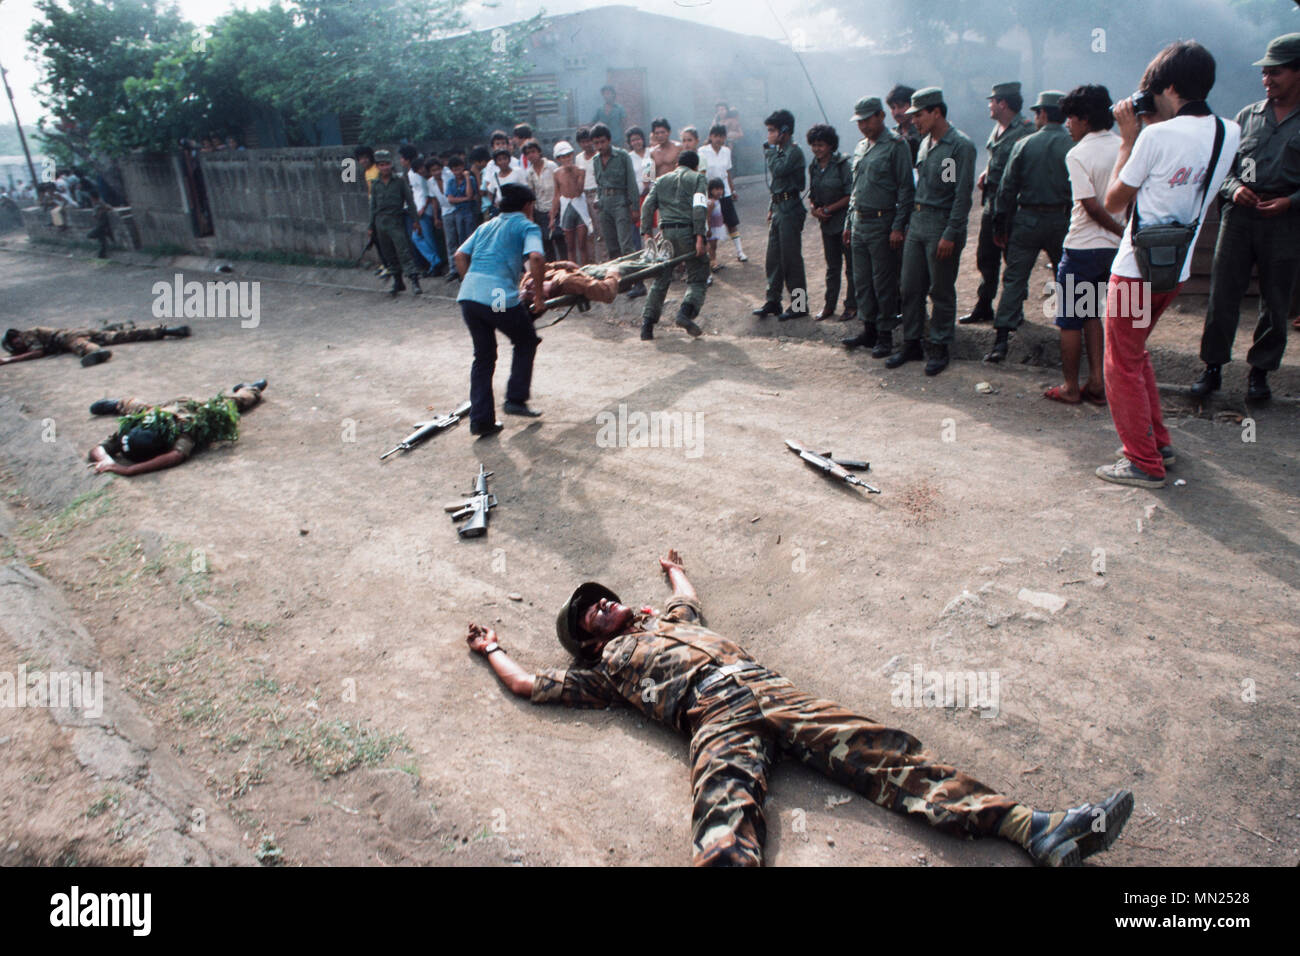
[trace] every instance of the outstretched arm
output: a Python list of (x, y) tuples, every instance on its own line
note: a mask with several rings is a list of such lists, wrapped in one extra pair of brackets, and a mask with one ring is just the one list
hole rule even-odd
[(531, 698), (534, 687), (534, 676), (506, 655), (505, 649), (498, 648), (487, 654), (486, 649), (497, 642), (495, 631), (470, 622), (467, 643), (472, 651), (485, 656), (499, 680), (513, 693), (518, 696)]
[(109, 472), (128, 477), (174, 467), (184, 463), (187, 457), (177, 450), (171, 450), (146, 461), (124, 466), (114, 461), (102, 445), (94, 447), (90, 454), (94, 470), (98, 473)]
[(660, 558), (659, 562), (663, 571), (667, 574), (675, 596), (688, 598), (698, 601), (697, 593), (685, 574), (680, 554), (674, 549), (669, 548), (667, 557)]
[(8, 356), (0, 357), (0, 365), (43, 358), (46, 354), (43, 349), (36, 349), (27, 352)]

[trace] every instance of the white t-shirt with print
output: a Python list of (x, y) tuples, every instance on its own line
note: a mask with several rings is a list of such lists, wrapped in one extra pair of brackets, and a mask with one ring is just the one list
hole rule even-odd
[[(1240, 144), (1240, 128), (1233, 120), (1223, 120), (1224, 136), (1219, 159), (1214, 170), (1208, 172), (1209, 184), (1203, 200), (1201, 187), (1213, 147), (1216, 117), (1183, 115), (1144, 128), (1136, 140), (1130, 158), (1120, 173), (1120, 180), (1137, 191), (1136, 200), (1142, 226), (1178, 223), (1188, 224), (1203, 219), (1203, 211), (1213, 199), (1227, 174)], [(1111, 270), (1113, 275), (1131, 278), (1142, 277), (1131, 245), (1135, 217), (1130, 217)], [(1192, 254), (1188, 253), (1179, 281), (1186, 281), (1190, 274)], [(1204, 224), (1198, 223), (1197, 235)]]

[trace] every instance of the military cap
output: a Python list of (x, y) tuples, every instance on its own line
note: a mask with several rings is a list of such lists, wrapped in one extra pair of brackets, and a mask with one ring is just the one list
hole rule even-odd
[(1021, 83), (1018, 81), (1009, 81), (992, 85), (991, 93), (986, 97), (987, 99), (1000, 98), (1004, 98), (1021, 92)]
[(577, 588), (561, 608), (557, 616), (556, 624), (557, 636), (562, 646), (576, 658), (590, 657), (586, 645), (591, 638), (580, 626), (579, 615), (594, 602), (604, 598), (617, 603), (621, 603), (615, 593), (597, 582), (586, 582)]
[(852, 118), (855, 122), (867, 119), (884, 110), (882, 102), (879, 97), (865, 97), (858, 100), (855, 105), (854, 114)]
[(943, 93), (940, 87), (928, 87), (916, 91), (911, 97), (911, 107), (907, 110), (905, 115), (912, 115), (924, 109), (935, 107), (943, 103)]
[(392, 153), (388, 150), (385, 149), (375, 150), (374, 159), (376, 164), (381, 163), (392, 163), (393, 161)]
[(1268, 45), (1265, 57), (1258, 61), (1254, 62), (1254, 66), (1264, 67), (1281, 66), (1295, 61), (1300, 60), (1300, 33), (1289, 33), (1273, 39)]
[(1030, 108), (1033, 110), (1056, 107), (1059, 108), (1061, 100), (1065, 97), (1065, 93), (1061, 91), (1050, 90), (1040, 92), (1037, 102)]

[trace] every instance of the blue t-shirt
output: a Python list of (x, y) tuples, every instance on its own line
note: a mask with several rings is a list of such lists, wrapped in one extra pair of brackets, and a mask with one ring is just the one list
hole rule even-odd
[[(445, 193), (448, 197), (455, 196), (468, 196), (471, 184), (477, 189), (477, 182), (473, 174), (467, 172), (464, 183), (457, 180), (453, 174), (451, 181), (447, 183)], [(458, 222), (472, 225), (474, 218), (474, 211), (471, 203), (453, 204), (452, 215), (456, 216)]]
[(542, 235), (539, 226), (520, 212), (503, 214), (479, 226), (457, 251), (469, 256), (471, 260), (467, 274), (463, 277), (457, 301), (473, 301), (492, 307), (511, 308), (520, 302), (518, 287), (525, 257), (534, 252), (544, 254)]

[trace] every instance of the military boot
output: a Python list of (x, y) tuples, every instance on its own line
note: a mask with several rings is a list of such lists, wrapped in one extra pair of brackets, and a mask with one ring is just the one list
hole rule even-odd
[(1202, 374), (1190, 388), (1190, 392), (1194, 397), (1203, 398), (1220, 389), (1222, 384), (1221, 373), (1221, 366), (1217, 364), (1207, 364)]
[(698, 337), (703, 334), (701, 329), (693, 320), (699, 309), (692, 303), (684, 302), (680, 305), (674, 324), (684, 329), (693, 337)]
[(648, 318), (643, 318), (640, 335), (641, 341), (649, 341), (654, 339), (654, 328), (656, 320)]
[(164, 337), (174, 337), (181, 338), (191, 336), (191, 328), (187, 325), (177, 327), (167, 328), (164, 329)]
[(1119, 790), (1107, 800), (1097, 805), (1087, 803), (1060, 813), (1033, 812), (1026, 851), (1039, 866), (1078, 866), (1086, 857), (1107, 849), (1115, 842), (1131, 813), (1134, 805), (1133, 794), (1127, 790)]
[(397, 294), (405, 290), (406, 286), (399, 272), (394, 272), (391, 277), (393, 281), (388, 293), (392, 297), (396, 297)]
[(877, 359), (881, 359), (889, 357), (893, 351), (893, 336), (891, 331), (878, 332), (876, 344), (872, 350), (871, 357)]
[(244, 388), (253, 388), (260, 391), (266, 389), (269, 382), (265, 379), (260, 379), (250, 383), (242, 383), (238, 384), (231, 389), (232, 393)]
[(418, 274), (413, 274), (409, 277), (412, 288), (412, 294), (416, 296), (422, 295), (423, 291), (420, 285)]
[(878, 334), (875, 324), (864, 324), (864, 330), (856, 337), (841, 339), (842, 343), (846, 348), (851, 349), (858, 347), (872, 347), (876, 345), (878, 340)]
[(1246, 401), (1256, 402), (1267, 401), (1271, 399), (1271, 390), (1267, 382), (1267, 372), (1262, 369), (1251, 367), (1248, 377), (1248, 387), (1246, 395)]
[(115, 399), (105, 398), (95, 401), (89, 408), (90, 413), (94, 415), (115, 415), (119, 414), (120, 399)]
[(889, 356), (885, 363), (886, 367), (892, 369), (897, 368), (908, 362), (924, 358), (924, 354), (920, 340), (905, 340), (900, 349)]
[(87, 367), (99, 364), (108, 361), (111, 357), (111, 350), (104, 348), (99, 348), (82, 356), (80, 363), (83, 367)]
[(997, 329), (995, 342), (991, 350), (984, 357), (984, 362), (996, 363), (1000, 362), (1006, 358), (1009, 350), (1009, 341), (1010, 329)]
[(926, 376), (935, 376), (948, 367), (950, 360), (948, 346), (944, 344), (931, 343), (929, 347), (929, 354), (927, 363), (924, 370)]

